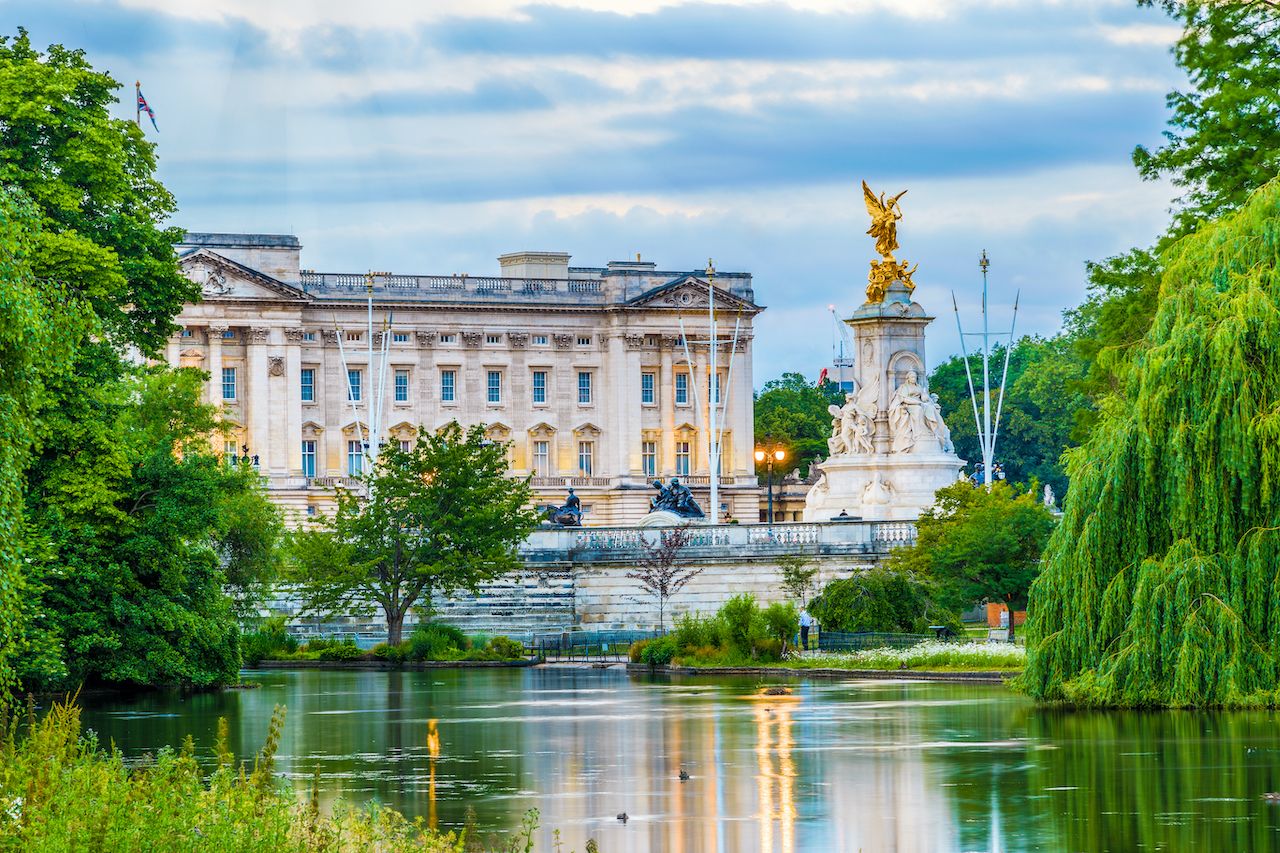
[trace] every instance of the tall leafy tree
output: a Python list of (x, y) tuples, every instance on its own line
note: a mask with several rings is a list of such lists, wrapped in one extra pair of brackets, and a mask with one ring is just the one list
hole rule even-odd
[(401, 642), (406, 615), (414, 608), (430, 611), (432, 594), (448, 594), (460, 589), (476, 590), (480, 584), (521, 567), (516, 547), (539, 522), (528, 480), (509, 480), (506, 446), (487, 441), (482, 425), (463, 430), (455, 421), (436, 434), (421, 428), (416, 444), (407, 452), (389, 444), (380, 452), (375, 468), (363, 477), (361, 490), (339, 492), (336, 512), (295, 536), (292, 549), (292, 575), (299, 584), (305, 610), (316, 613), (355, 612), (375, 606), (383, 611), (392, 645)]
[(935, 505), (923, 513), (917, 523), (917, 540), (913, 545), (896, 550), (887, 562), (888, 568), (906, 571), (931, 581), (940, 604), (960, 612), (984, 601), (1002, 602), (1012, 611), (1024, 609), (1031, 584), (1039, 572), (1040, 555), (1055, 525), (1053, 517), (1035, 495), (1017, 491), (1006, 483), (996, 483), (989, 489), (958, 482), (937, 491)]
[(1031, 591), (1028, 664), (1021, 683), (1036, 698), (1088, 705), (1165, 706), (1276, 705), (1280, 703), (1280, 587), (1275, 570), (1280, 563), (1280, 249), (1280, 180), (1257, 191), (1244, 208), (1176, 243), (1161, 257), (1163, 272), (1156, 317), (1128, 374), (1122, 395), (1105, 405), (1090, 442), (1068, 455), (1072, 486), (1062, 523), (1047, 547), (1044, 570)]
[[(844, 403), (843, 395), (833, 382), (816, 385), (798, 373), (784, 373), (780, 378), (767, 382), (756, 396), (754, 410), (756, 444), (770, 448), (781, 446), (787, 451), (784, 466), (804, 469), (808, 464), (828, 455), (827, 439), (831, 434), (831, 416), (828, 411), (828, 405)], [(761, 465), (760, 476), (765, 473)]]

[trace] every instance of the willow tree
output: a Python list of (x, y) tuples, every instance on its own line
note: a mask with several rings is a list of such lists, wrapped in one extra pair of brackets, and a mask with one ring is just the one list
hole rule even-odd
[(1028, 664), (1020, 683), (1034, 697), (1086, 705), (1145, 706), (1239, 706), (1280, 705), (1280, 399), (1280, 180), (1255, 191), (1243, 208), (1177, 242), (1164, 253), (1158, 312), (1137, 352), (1122, 395), (1104, 407), (1097, 431), (1085, 446), (1069, 453), (1067, 463), (1072, 486), (1063, 520), (1046, 549), (1044, 571), (1031, 590)]

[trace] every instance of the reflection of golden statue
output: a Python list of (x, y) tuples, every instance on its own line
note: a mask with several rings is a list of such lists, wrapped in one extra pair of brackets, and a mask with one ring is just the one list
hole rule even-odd
[(906, 190), (890, 198), (886, 202), (884, 192), (878, 198), (863, 180), (862, 185), (866, 207), (872, 219), (871, 226), (866, 233), (876, 239), (876, 250), (886, 259), (893, 260), (893, 251), (899, 248), (896, 236), (896, 222), (902, 218), (899, 200), (905, 194)]
[(898, 262), (893, 255), (893, 251), (899, 248), (896, 235), (896, 224), (902, 217), (899, 199), (905, 194), (906, 190), (886, 200), (884, 192), (877, 197), (863, 180), (864, 202), (872, 219), (871, 226), (866, 233), (876, 239), (876, 249), (883, 258), (878, 261), (872, 261), (868, 279), (867, 302), (874, 304), (883, 302), (887, 288), (895, 279), (905, 283), (909, 294), (914, 290), (913, 274), (918, 266), (909, 268), (906, 261)]

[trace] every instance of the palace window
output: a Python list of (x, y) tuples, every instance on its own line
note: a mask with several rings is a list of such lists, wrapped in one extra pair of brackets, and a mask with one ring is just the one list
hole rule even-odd
[(314, 385), (315, 372), (314, 368), (302, 368), (300, 372), (300, 394), (302, 402), (315, 402), (315, 383)]
[(222, 370), (222, 400), (234, 401), (237, 395), (236, 367), (224, 367)]
[(235, 440), (224, 440), (223, 459), (228, 464), (234, 464), (237, 460), (237, 445)]
[(550, 458), (549, 441), (545, 440), (537, 440), (533, 442), (533, 463), (534, 473), (544, 476), (550, 474)]
[(580, 441), (578, 444), (578, 467), (581, 476), (587, 477), (592, 476), (593, 465), (594, 441)]
[(580, 371), (578, 374), (578, 404), (591, 404), (591, 373), (587, 371)]
[(316, 440), (302, 440), (301, 447), (302, 475), (313, 479), (316, 475)]
[(362, 385), (362, 378), (361, 371), (356, 369), (348, 369), (348, 400), (358, 402), (362, 399), (361, 395)]
[(689, 476), (690, 470), (690, 456), (691, 443), (688, 441), (676, 441), (675, 448), (676, 459), (675, 472), (677, 476), (685, 477)]
[(226, 339), (235, 339), (235, 331), (231, 329), (227, 329), (222, 332), (221, 338)]
[(657, 473), (657, 442), (653, 441), (642, 441), (642, 468), (644, 476), (649, 477), (655, 477)]
[(491, 370), (487, 372), (487, 401), (490, 403), (500, 403), (502, 394), (502, 376), (501, 371)]
[(532, 339), (534, 345), (544, 346), (548, 344), (548, 335), (534, 335)]
[(185, 327), (181, 330), (180, 336), (183, 338), (191, 338), (193, 335), (192, 329)]
[(394, 343), (408, 343), (410, 339), (409, 333), (405, 332), (394, 332), (392, 339)]
[(401, 439), (399, 442), (399, 448), (401, 452), (408, 453), (412, 452), (412, 441), (408, 439)]
[(360, 342), (363, 338), (363, 333), (359, 332), (347, 332), (344, 339), (348, 342)]
[(500, 344), (502, 340), (501, 334), (487, 334), (486, 337), (486, 343), (491, 344)]
[(532, 372), (532, 402), (536, 404), (543, 404), (547, 402), (547, 372), (538, 370)]
[(445, 369), (440, 371), (440, 398), (442, 402), (454, 402), (456, 399), (456, 371), (452, 369)]
[(592, 342), (592, 338), (589, 336), (577, 336), (577, 346), (590, 346)]
[(655, 403), (655, 374), (651, 372), (643, 372), (641, 375), (641, 402), (645, 405), (651, 405)]
[(395, 402), (407, 402), (409, 398), (409, 370), (395, 370), (394, 381), (394, 398)]
[[(303, 333), (302, 340), (305, 341), (312, 342), (316, 341), (316, 332), (312, 331), (307, 331)], [(311, 509), (315, 509), (312, 506)]]
[(714, 403), (719, 404), (721, 401), (721, 383), (722, 375), (717, 372), (714, 377), (713, 388), (713, 393)]
[(364, 452), (362, 442), (357, 440), (349, 440), (347, 443), (347, 465), (348, 475), (354, 477), (361, 476), (363, 469)]
[(442, 334), (438, 337), (441, 344), (447, 343), (451, 344), (456, 342), (456, 334)]
[(689, 377), (687, 373), (677, 373), (675, 376), (675, 403), (678, 405), (686, 405), (689, 403), (688, 382)]

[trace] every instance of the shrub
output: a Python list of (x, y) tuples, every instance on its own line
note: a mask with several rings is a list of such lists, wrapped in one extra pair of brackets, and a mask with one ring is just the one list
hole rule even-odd
[(450, 659), (468, 648), (469, 643), (464, 633), (454, 626), (436, 622), (418, 624), (409, 640), (409, 658), (416, 661)]
[(398, 645), (393, 645), (386, 643), (382, 643), (377, 645), (371, 650), (374, 657), (392, 662), (403, 662), (407, 657), (409, 648), (409, 644), (406, 642)]
[(652, 665), (665, 665), (671, 663), (677, 652), (676, 639), (670, 634), (647, 642), (640, 655), (640, 661)]
[(753, 639), (761, 633), (760, 612), (753, 595), (744, 593), (731, 598), (721, 607), (718, 616), (724, 625), (728, 642), (736, 649), (745, 654), (750, 654), (753, 648)]
[(635, 663), (641, 663), (645, 649), (653, 642), (651, 639), (644, 639), (632, 643), (629, 648), (628, 655), (630, 662)]
[(244, 664), (254, 665), (265, 659), (272, 658), (282, 653), (293, 654), (298, 650), (298, 642), (296, 638), (288, 634), (285, 629), (285, 617), (277, 616), (266, 620), (257, 631), (243, 635), (240, 640), (241, 657)]
[(345, 641), (331, 644), (320, 650), (318, 659), (328, 661), (347, 661), (359, 659), (364, 655), (352, 639)]
[(777, 662), (781, 660), (785, 649), (785, 641), (777, 638), (768, 637), (755, 639), (752, 653), (754, 658), (763, 662)]
[(811, 603), (809, 609), (824, 629), (833, 631), (907, 633), (922, 633), (931, 625), (947, 625), (959, 634), (963, 628), (955, 614), (936, 604), (927, 585), (908, 572), (884, 567), (878, 567), (828, 584)]
[[(771, 604), (761, 612), (761, 617), (767, 637), (780, 642), (779, 658), (799, 630), (799, 614), (794, 604), (790, 602)], [(760, 649), (760, 642), (755, 645)]]
[(704, 617), (694, 614), (684, 614), (678, 618), (672, 635), (681, 651), (688, 649), (723, 645), (726, 633), (723, 622), (715, 617)]
[(522, 644), (505, 636), (498, 635), (489, 640), (485, 647), (485, 651), (490, 654), (496, 659), (503, 660), (511, 660), (524, 658), (524, 648)]
[(306, 652), (315, 653), (322, 652), (336, 645), (340, 645), (340, 641), (321, 637), (316, 637), (301, 647), (301, 651)]

